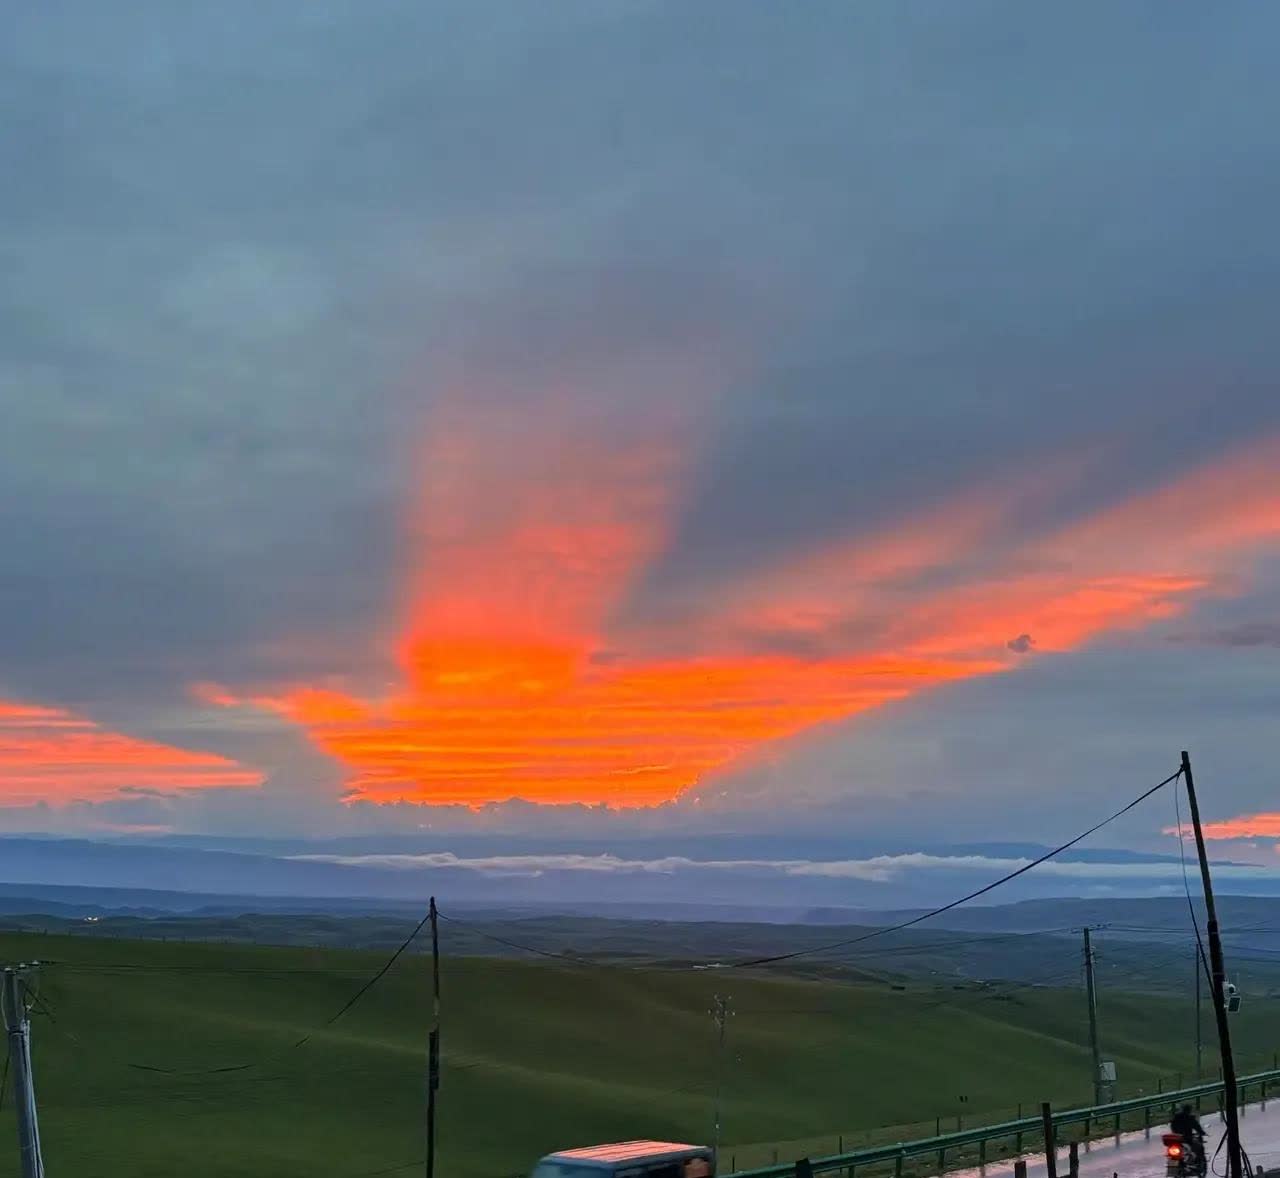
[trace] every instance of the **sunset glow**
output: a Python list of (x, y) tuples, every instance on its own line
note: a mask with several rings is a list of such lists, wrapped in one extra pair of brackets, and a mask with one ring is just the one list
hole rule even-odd
[(1139, 628), (1174, 616), (1217, 585), (1220, 574), (1253, 544), (1280, 534), (1280, 456), (1275, 445), (1257, 448), (1099, 514), (1072, 522), (976, 569), (972, 557), (1006, 526), (1010, 489), (996, 486), (866, 536), (828, 545), (646, 622), (642, 610), (619, 622), (629, 592), (662, 556), (679, 501), (684, 465), (670, 428), (638, 436), (600, 430), (562, 403), (493, 420), (457, 409), (442, 414), (423, 461), (423, 490), (407, 531), (415, 558), (394, 650), (401, 686), (376, 694), (308, 683), (243, 693), (205, 685), (206, 702), (266, 709), (301, 727), (314, 746), (346, 767), (350, 799), (477, 805), (518, 797), (533, 802), (642, 806), (666, 802), (781, 740), (944, 683), (1007, 670), (1021, 657), (1013, 639), (1026, 633), (1037, 651), (1068, 651), (1108, 631)]
[(0, 803), (13, 806), (102, 800), (133, 790), (179, 790), (218, 787), (248, 787), (262, 784), (262, 774), (219, 756), (134, 738), (104, 729), (92, 721), (64, 710), (0, 700)]
[(1261, 812), (1204, 824), (1203, 832), (1207, 839), (1222, 840), (1257, 838), (1280, 838), (1280, 812)]

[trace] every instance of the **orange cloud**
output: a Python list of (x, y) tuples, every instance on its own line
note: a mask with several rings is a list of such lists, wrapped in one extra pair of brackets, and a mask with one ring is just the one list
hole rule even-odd
[(412, 800), (475, 805), (516, 796), (534, 802), (581, 802), (636, 806), (668, 801), (702, 777), (737, 760), (755, 748), (834, 719), (909, 695), (924, 685), (998, 669), (999, 663), (857, 659), (817, 662), (781, 657), (646, 661), (619, 668), (572, 664), (569, 655), (554, 655), (556, 677), (547, 674), (545, 654), (497, 649), (451, 651), (466, 672), (437, 674), (433, 685), (419, 680), (412, 687), (371, 704), (335, 694), (316, 707), (315, 692), (305, 688), (256, 702), (303, 726), (318, 748), (349, 767), (352, 796), (371, 801)]
[(65, 710), (0, 700), (0, 804), (13, 806), (105, 800), (131, 788), (167, 791), (217, 787), (248, 787), (262, 784), (262, 774), (218, 755), (173, 747), (106, 730), (88, 719)]
[(662, 554), (683, 481), (680, 415), (668, 414), (643, 433), (621, 431), (554, 396), (494, 415), (459, 404), (442, 412), (423, 460), (423, 490), (407, 528), (415, 568), (407, 579), (394, 651), (400, 681), (375, 694), (308, 683), (238, 695), (206, 685), (202, 699), (264, 708), (299, 726), (316, 747), (346, 767), (351, 799), (480, 805), (506, 799), (638, 806), (660, 803), (790, 737), (943, 683), (1003, 671), (1019, 662), (1017, 651), (1064, 652), (1115, 630), (1138, 628), (1174, 616), (1205, 593), (1218, 592), (1254, 550), (1280, 536), (1280, 444), (1262, 443), (1116, 506), (1008, 549), (1011, 513), (1029, 494), (1050, 495), (1063, 470), (1020, 484), (1001, 480), (874, 534), (827, 546), (729, 587), (713, 600), (685, 601), (680, 619), (618, 628), (616, 613), (643, 570)]
[(1280, 838), (1280, 812), (1262, 812), (1204, 824), (1203, 832), (1206, 839), (1223, 840), (1253, 838)]

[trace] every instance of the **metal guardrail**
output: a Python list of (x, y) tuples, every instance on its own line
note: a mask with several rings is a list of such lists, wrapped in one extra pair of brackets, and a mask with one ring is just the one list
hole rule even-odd
[[(899, 1175), (905, 1159), (936, 1153), (942, 1170), (947, 1151), (976, 1144), (985, 1156), (985, 1142), (1014, 1138), (1020, 1149), (1022, 1136), (1040, 1134), (1044, 1129), (1040, 1115), (916, 1140), (887, 1144), (809, 1160), (812, 1174), (831, 1173), (842, 1170), (852, 1175), (857, 1167), (892, 1162)], [(1063, 1110), (1051, 1114), (1054, 1127), (1114, 1119), (1118, 1128), (1121, 1118), (1127, 1114), (1184, 1103), (1223, 1092), (1225, 1087), (1220, 1080), (1176, 1090), (1095, 1106)], [(1238, 1083), (1242, 1105), (1250, 1088), (1258, 1088), (1260, 1099), (1266, 1100), (1268, 1085), (1280, 1085), (1280, 1069), (1243, 1076)], [(789, 1162), (735, 1173), (726, 1178), (795, 1178), (797, 1163)]]

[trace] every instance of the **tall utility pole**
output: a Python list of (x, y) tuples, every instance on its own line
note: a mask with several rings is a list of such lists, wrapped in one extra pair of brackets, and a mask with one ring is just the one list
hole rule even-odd
[(1229, 1178), (1243, 1178), (1242, 1159), (1239, 1130), (1237, 1081), (1226, 1004), (1226, 984), (1223, 951), (1212, 888), (1211, 877), (1190, 761), (1188, 752), (1182, 751), (1182, 775), (1185, 783), (1202, 875), (1207, 921), (1211, 974), (1212, 998), (1221, 1055)]
[(1202, 1081), (1203, 1075), (1202, 1057), (1203, 1043), (1201, 992), (1202, 963), (1200, 957), (1199, 942), (1193, 953), (1193, 961), (1195, 977), (1195, 1076), (1198, 1083)]
[(1083, 930), (1083, 947), (1088, 1009), (1090, 1042), (1093, 1076), (1093, 1102), (1095, 1106), (1103, 1103), (1102, 1092), (1101, 1057), (1099, 1043), (1097, 1016), (1095, 972), (1095, 958), (1091, 943), (1091, 930), (1087, 925)]
[(732, 1013), (730, 997), (717, 994), (714, 998), (711, 1012), (717, 1028), (717, 1057), (714, 1114), (713, 1157), (716, 1171), (719, 1172), (718, 1162), (721, 1136), (723, 1075), (727, 1028), (727, 1021)]
[(19, 1140), (21, 1178), (45, 1178), (40, 1146), (30, 1047), (30, 1022), (24, 996), (21, 992), (25, 983), (20, 971), (5, 967), (3, 974), (3, 987), (0, 994), (7, 1037), (9, 1067), (14, 1079), (14, 1101)]
[(426, 1130), (426, 1178), (434, 1178), (435, 1167), (436, 1103), (440, 1080), (439, 1054), (440, 1040), (440, 992), (438, 914), (435, 898), (431, 896), (429, 904), (432, 950), (433, 1010), (428, 1047)]

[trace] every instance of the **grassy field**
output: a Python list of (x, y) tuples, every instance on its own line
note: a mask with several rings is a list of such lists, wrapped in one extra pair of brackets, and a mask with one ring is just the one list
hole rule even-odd
[[(771, 1142), (856, 1142), (888, 1125), (932, 1133), (936, 1115), (944, 1124), (1010, 1115), (1016, 1102), (1080, 1103), (1089, 1083), (1080, 990), (909, 988), (681, 970), (630, 971), (445, 956), (440, 1173), (449, 1178), (495, 1178), (526, 1173), (538, 1156), (555, 1148), (638, 1135), (709, 1140), (716, 1057), (710, 1002), (718, 987), (734, 1005), (724, 1072), (724, 1141), (740, 1165), (768, 1159)], [(385, 959), (385, 955), (336, 950), (110, 941), (48, 936), (0, 935), (0, 961), (45, 959), (34, 1047), (48, 1172), (109, 1178), (355, 1176), (415, 1171), (422, 1154), (423, 1057), (429, 1006), (429, 974), (424, 957), (405, 957), (352, 1011), (331, 1026), (321, 1027)], [(1117, 1059), (1124, 1093), (1152, 1089), (1190, 1067), (1191, 1011), (1184, 1001), (1103, 991), (1101, 1013), (1106, 1054)], [(1251, 1001), (1235, 1022), (1245, 1069), (1268, 1066), (1280, 1041), (1280, 1001)], [(0, 1114), (0, 1157), (11, 1156), (12, 1107)]]

